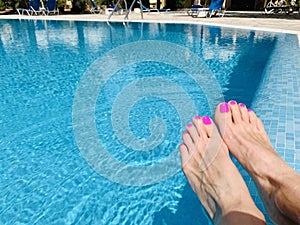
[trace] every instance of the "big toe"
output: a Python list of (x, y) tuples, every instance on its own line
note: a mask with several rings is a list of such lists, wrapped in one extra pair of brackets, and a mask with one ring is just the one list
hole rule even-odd
[(191, 156), (190, 152), (189, 152), (187, 147), (183, 142), (180, 146), (180, 149), (181, 163), (183, 170), (185, 166), (188, 162)]
[(215, 121), (218, 126), (219, 129), (222, 136), (224, 136), (224, 134), (226, 130), (226, 128), (232, 124), (233, 122), (232, 118), (232, 114), (229, 106), (228, 103), (224, 102), (222, 103), (221, 103), (216, 107), (215, 116)]

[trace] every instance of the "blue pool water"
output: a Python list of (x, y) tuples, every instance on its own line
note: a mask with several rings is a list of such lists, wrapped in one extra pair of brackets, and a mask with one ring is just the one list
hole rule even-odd
[[(55, 21), (0, 20), (0, 54), (1, 76), (0, 95), (1, 99), (0, 136), (0, 224), (194, 224), (211, 224), (202, 207), (190, 188), (180, 168), (178, 149), (184, 125), (196, 114), (213, 116), (214, 106), (221, 101), (235, 99), (252, 107), (263, 120), (273, 145), (282, 157), (299, 172), (300, 168), (300, 107), (299, 88), (300, 58), (299, 43), (296, 35), (198, 25), (178, 24), (130, 23), (125, 26), (118, 23)], [(243, 176), (258, 207), (265, 212), (253, 182), (245, 171), (238, 165)]]

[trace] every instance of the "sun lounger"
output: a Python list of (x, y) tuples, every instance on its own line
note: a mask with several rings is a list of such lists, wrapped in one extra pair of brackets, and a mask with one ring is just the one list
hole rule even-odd
[(293, 11), (293, 9), (291, 5), (288, 5), (286, 1), (284, 0), (277, 0), (274, 2), (271, 0), (264, 9), (266, 14), (283, 13), (289, 14), (289, 13)]
[[(45, 9), (42, 1), (40, 0), (29, 0), (29, 8), (25, 9), (26, 8), (18, 8), (17, 11), (19, 15), (24, 15), (24, 12), (26, 12), (28, 16), (37, 15), (41, 14), (45, 15)], [(42, 3), (42, 8), (41, 6)]]
[(191, 16), (198, 14), (198, 11), (204, 8), (203, 7), (202, 5), (192, 5), (192, 6), (187, 12), (188, 15)]
[(31, 15), (46, 15), (46, 10), (45, 8), (42, 0), (33, 0), (33, 5), (32, 5), (30, 10), (29, 10), (31, 13)]
[(218, 15), (223, 17), (225, 15), (225, 11), (227, 10), (222, 9), (223, 4), (224, 0), (212, 0), (210, 4), (209, 8), (200, 8), (190, 15), (193, 17), (209, 17), (216, 16)]
[[(31, 15), (29, 13), (30, 7), (29, 5), (29, 8), (17, 8), (17, 11), (19, 15), (24, 15), (24, 11), (25, 12), (29, 15)], [(30, 2), (29, 3), (30, 5)]]
[(108, 8), (105, 9), (105, 13), (108, 15), (110, 15), (114, 13), (115, 12), (116, 12), (121, 15), (125, 12), (123, 11), (127, 11), (125, 10), (127, 9), (119, 8), (115, 5), (111, 4)]
[(46, 14), (49, 15), (53, 14), (53, 15), (57, 14), (58, 16), (59, 12), (59, 9), (57, 7), (56, 0), (47, 0), (46, 3)]
[(98, 7), (94, 1), (95, 0), (90, 0), (90, 1), (92, 8), (90, 9), (90, 13), (95, 14), (101, 14), (102, 13), (102, 9)]
[(25, 12), (30, 16), (35, 15), (46, 15), (46, 9), (44, 7), (42, 0), (30, 0), (29, 3), (29, 8), (27, 9), (22, 8), (18, 8), (17, 11), (19, 15), (24, 15), (24, 11)]
[[(162, 12), (167, 12), (171, 10), (167, 8), (155, 9), (149, 8), (145, 6), (142, 4), (141, 7), (142, 5), (143, 12), (150, 12), (148, 13), (153, 12), (159, 12), (157, 13)], [(140, 1), (137, 1), (137, 4), (140, 4)]]
[(289, 14), (291, 10), (290, 11), (290, 6), (286, 6), (288, 5), (284, 6), (276, 6), (266, 7), (265, 9), (265, 13), (267, 14), (280, 13), (284, 13)]

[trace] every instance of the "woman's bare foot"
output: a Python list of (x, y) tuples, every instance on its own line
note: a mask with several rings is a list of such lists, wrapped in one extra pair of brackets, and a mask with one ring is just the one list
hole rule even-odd
[(222, 103), (216, 108), (215, 119), (220, 131), (221, 135), (229, 150), (238, 160), (249, 173), (255, 181), (260, 192), (261, 196), (270, 216), (276, 223), (284, 225), (293, 224), (300, 224), (300, 176), (282, 160), (273, 148), (265, 131), (261, 120), (257, 118), (254, 112), (246, 108), (244, 104), (237, 104), (234, 100), (227, 103)]
[(241, 224), (245, 225), (251, 224), (256, 225), (261, 224), (265, 224), (265, 220), (263, 214), (257, 209), (239, 172), (231, 160), (229, 154), (228, 149), (222, 140), (215, 125), (210, 118), (206, 116), (202, 118), (196, 116), (193, 120), (193, 124), (188, 124), (182, 138), (184, 142), (180, 147), (180, 151), (182, 163), (182, 168), (192, 188), (207, 211), (209, 215), (215, 224)]

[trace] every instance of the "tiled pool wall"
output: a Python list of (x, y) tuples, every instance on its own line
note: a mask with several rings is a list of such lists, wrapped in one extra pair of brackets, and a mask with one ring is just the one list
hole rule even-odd
[[(300, 172), (300, 88), (300, 49), (298, 39), (296, 35), (278, 34), (277, 42), (268, 63), (265, 68), (264, 75), (251, 107), (262, 120), (264, 124), (273, 146), (281, 157), (293, 168), (298, 172)], [(259, 195), (252, 180), (248, 179), (248, 184), (251, 194), (254, 198), (255, 202), (258, 202)], [(265, 212), (261, 204), (259, 207)], [(269, 219), (268, 224), (273, 224)]]

